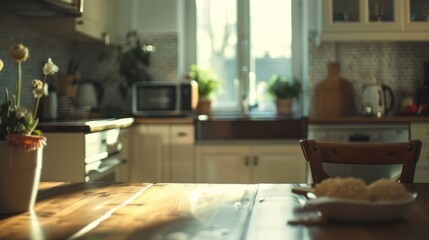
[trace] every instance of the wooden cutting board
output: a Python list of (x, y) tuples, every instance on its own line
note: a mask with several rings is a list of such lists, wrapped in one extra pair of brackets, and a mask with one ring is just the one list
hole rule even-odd
[(316, 115), (351, 115), (353, 112), (353, 87), (350, 81), (341, 77), (339, 72), (340, 68), (339, 63), (328, 63), (328, 74), (327, 78), (319, 83), (316, 87)]

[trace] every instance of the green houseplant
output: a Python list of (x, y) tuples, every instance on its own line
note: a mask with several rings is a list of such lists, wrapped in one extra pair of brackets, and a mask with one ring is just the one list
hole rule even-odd
[(186, 78), (192, 80), (196, 81), (198, 85), (199, 100), (198, 107), (198, 113), (203, 114), (210, 114), (211, 110), (211, 98), (213, 94), (220, 86), (221, 82), (213, 71), (202, 69), (196, 65), (191, 65), (190, 71), (187, 74)]
[(275, 100), (278, 115), (287, 115), (291, 114), (291, 110), (292, 104), (294, 99), (298, 99), (301, 94), (301, 83), (296, 80), (292, 80), (286, 76), (277, 75), (273, 75), (268, 84), (268, 92)]

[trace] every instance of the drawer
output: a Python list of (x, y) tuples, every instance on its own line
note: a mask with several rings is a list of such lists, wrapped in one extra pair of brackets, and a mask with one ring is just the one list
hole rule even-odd
[(172, 125), (171, 128), (171, 142), (174, 144), (180, 143), (185, 144), (193, 144), (195, 141), (195, 135), (194, 126), (192, 125)]
[(424, 143), (429, 143), (429, 124), (423, 123), (414, 123), (410, 124), (410, 135), (411, 139), (416, 139), (420, 140)]

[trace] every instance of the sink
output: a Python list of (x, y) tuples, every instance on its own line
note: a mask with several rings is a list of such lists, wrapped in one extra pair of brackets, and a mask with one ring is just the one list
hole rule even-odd
[(221, 116), (199, 117), (196, 121), (196, 140), (245, 140), (278, 139), (301, 139), (306, 138), (307, 119), (299, 116), (293, 116), (281, 117), (273, 115), (273, 116), (261, 116), (226, 115)]

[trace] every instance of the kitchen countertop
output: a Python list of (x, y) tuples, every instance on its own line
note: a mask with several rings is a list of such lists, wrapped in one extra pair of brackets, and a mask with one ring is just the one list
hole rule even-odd
[(195, 118), (192, 116), (188, 116), (190, 117), (135, 117), (135, 124), (193, 124)]
[(134, 118), (111, 118), (107, 119), (96, 119), (84, 120), (64, 121), (60, 121), (40, 122), (37, 128), (43, 132), (83, 132), (87, 133), (100, 131), (117, 128), (123, 128), (131, 126), (134, 122)]
[(330, 124), (330, 123), (334, 124), (339, 123), (358, 123), (356, 124), (365, 123), (429, 123), (429, 115), (397, 115), (395, 116), (384, 116), (379, 118), (375, 117), (367, 116), (312, 116), (308, 117), (308, 123), (311, 124), (326, 123)]

